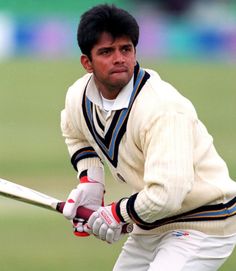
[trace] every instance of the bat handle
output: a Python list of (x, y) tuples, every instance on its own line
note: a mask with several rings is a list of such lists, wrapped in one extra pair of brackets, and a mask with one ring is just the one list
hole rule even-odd
[[(77, 209), (75, 218), (81, 218), (87, 221), (91, 215), (94, 211), (90, 209), (80, 206)], [(65, 202), (59, 202), (57, 205), (56, 210), (60, 212), (61, 213), (63, 213), (64, 205), (65, 207)], [(74, 233), (75, 236), (80, 237), (87, 237), (90, 235), (86, 232), (79, 232), (75, 230)]]
[[(81, 218), (87, 221), (91, 215), (91, 214), (95, 211), (82, 206), (77, 207), (76, 218)], [(133, 229), (133, 225), (131, 224), (124, 224), (122, 228), (122, 233), (124, 234), (131, 233)], [(57, 205), (56, 210), (61, 213), (63, 213), (63, 209), (65, 205), (65, 202), (59, 202)], [(79, 235), (78, 231), (75, 235), (80, 236), (88, 236), (83, 233), (83, 235)]]

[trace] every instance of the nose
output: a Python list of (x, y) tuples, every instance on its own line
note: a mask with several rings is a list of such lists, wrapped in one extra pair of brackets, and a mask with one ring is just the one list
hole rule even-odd
[(116, 64), (124, 63), (124, 56), (121, 51), (117, 50), (116, 50), (113, 55), (113, 63)]

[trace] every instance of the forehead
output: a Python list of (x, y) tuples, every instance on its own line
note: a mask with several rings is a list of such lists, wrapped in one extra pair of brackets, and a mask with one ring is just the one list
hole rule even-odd
[(130, 44), (132, 45), (132, 43), (131, 39), (127, 36), (122, 36), (115, 38), (110, 34), (106, 32), (103, 32), (100, 37), (98, 41), (95, 45), (94, 48), (106, 47), (119, 45), (120, 46)]

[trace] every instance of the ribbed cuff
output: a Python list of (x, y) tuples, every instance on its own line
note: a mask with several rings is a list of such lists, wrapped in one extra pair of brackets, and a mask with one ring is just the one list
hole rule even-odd
[(128, 198), (123, 198), (123, 200), (122, 198), (116, 206), (120, 208), (117, 210), (118, 215), (121, 216), (121, 221), (127, 223), (132, 223), (132, 221), (128, 214), (127, 210), (127, 206)]

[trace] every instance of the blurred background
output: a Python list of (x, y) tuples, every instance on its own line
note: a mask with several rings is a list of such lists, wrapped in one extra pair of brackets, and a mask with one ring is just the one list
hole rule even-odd
[[(76, 39), (77, 26), (82, 13), (94, 5), (103, 3), (103, 1), (89, 0), (85, 1), (75, 0), (23, 0), (0, 0), (0, 177), (32, 188), (61, 199), (65, 199), (70, 190), (77, 182), (75, 173), (70, 165), (69, 156), (60, 131), (60, 112), (64, 106), (65, 95), (68, 87), (84, 73), (80, 65), (80, 53)], [(236, 72), (236, 0), (162, 0), (145, 1), (135, 0), (118, 0), (116, 1), (106, 1), (128, 10), (135, 16), (140, 26), (141, 33), (137, 54), (141, 66), (157, 70), (163, 79), (173, 84), (179, 91), (193, 102), (201, 119), (213, 136), (218, 151), (228, 164), (231, 177), (236, 180), (236, 148), (235, 144), (236, 102), (235, 84)], [(70, 223), (58, 214), (0, 197), (0, 232), (2, 245), (0, 249), (1, 271), (75, 270), (111, 270), (125, 239), (111, 246), (93, 238), (77, 238), (73, 236)], [(105, 199), (107, 203), (129, 194), (131, 190), (122, 184), (114, 182), (107, 170), (107, 191)], [(234, 271), (236, 263), (235, 252), (220, 271)]]
[[(116, 4), (132, 12), (136, 17), (140, 24), (141, 32), (141, 37), (139, 49), (140, 56), (152, 59), (155, 57), (161, 58), (182, 59), (224, 59), (232, 61), (236, 59), (236, 1), (232, 0), (152, 0), (140, 1), (142, 0), (118, 1), (108, 1)], [(6, 1), (2, 0), (0, 2), (0, 59), (8, 58), (16, 56), (25, 56), (45, 58), (73, 57), (78, 55), (78, 50), (75, 39), (75, 35), (80, 15), (89, 7), (102, 2), (94, 0), (85, 1), (65, 0), (58, 0), (55, 6), (55, 1), (51, 0), (35, 1), (37, 0), (27, 0), (23, 1), (11, 0)]]

